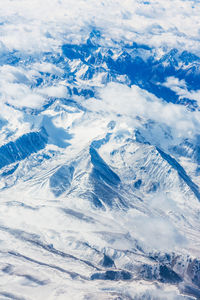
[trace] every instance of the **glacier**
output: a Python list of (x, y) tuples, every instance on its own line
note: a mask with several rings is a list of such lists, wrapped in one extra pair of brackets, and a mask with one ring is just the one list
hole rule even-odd
[(0, 6), (0, 215), (0, 299), (84, 299), (163, 300), (200, 299), (200, 180), (200, 82), (199, 19), (200, 5), (193, 0), (142, 1), (138, 0), (114, 1), (58, 0), (46, 1), (6, 0)]

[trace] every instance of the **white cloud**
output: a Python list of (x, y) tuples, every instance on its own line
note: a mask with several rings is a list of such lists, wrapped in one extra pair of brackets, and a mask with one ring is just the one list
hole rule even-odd
[(64, 72), (63, 70), (55, 65), (51, 64), (53, 63), (45, 62), (40, 62), (42, 63), (36, 62), (38, 63), (35, 63), (31, 66), (33, 70), (34, 70), (38, 72), (42, 72), (54, 74), (58, 76), (63, 74)]
[(188, 91), (186, 84), (184, 80), (179, 80), (178, 78), (172, 77), (168, 77), (166, 81), (163, 85), (169, 88), (175, 92), (179, 97), (179, 99), (186, 98), (190, 99), (191, 100), (196, 100), (200, 106), (200, 90), (194, 91)]
[(129, 218), (129, 226), (133, 229), (133, 233), (136, 234), (136, 238), (144, 243), (146, 247), (159, 250), (163, 250), (167, 251), (169, 247), (170, 242), (170, 249), (174, 249), (181, 246), (186, 245), (186, 239), (182, 236), (171, 222), (165, 218), (157, 217), (153, 217), (138, 215), (140, 216), (133, 217), (132, 222)]
[(41, 95), (36, 93), (29, 88), (29, 87), (22, 83), (7, 83), (5, 82), (1, 85), (0, 90), (1, 94), (0, 101), (3, 103), (8, 103), (15, 106), (16, 107), (23, 107), (36, 108), (41, 107), (44, 103), (46, 99)]
[(49, 97), (54, 97), (59, 98), (66, 97), (68, 93), (67, 92), (67, 88), (65, 86), (61, 85), (56, 85), (58, 86), (53, 86), (42, 88), (37, 90), (38, 92), (39, 93)]
[(9, 50), (16, 49), (25, 52), (37, 53), (43, 51), (50, 51), (60, 46), (63, 42), (68, 41), (78, 42), (85, 39), (92, 27), (96, 27), (102, 29), (106, 38), (105, 43), (110, 43), (112, 39), (116, 40), (133, 41), (138, 41), (159, 47), (164, 45), (168, 47), (176, 47), (193, 51), (199, 53), (199, 41), (200, 19), (199, 21), (200, 7), (198, 1), (186, 1), (180, 0), (156, 1), (152, 0), (147, 3), (137, 0), (125, 0), (127, 1), (113, 0), (107, 1), (103, 0), (99, 1), (93, 0), (89, 1), (77, 0), (75, 5), (73, 0), (60, 1), (62, 0), (42, 1), (36, 0), (32, 1), (22, 0), (4, 0), (1, 6), (0, 18), (3, 20), (1, 27), (1, 41)]
[[(168, 126), (171, 128), (174, 138), (189, 137), (192, 135), (199, 134), (200, 122), (200, 112), (191, 112), (186, 109), (186, 107), (170, 103), (166, 103), (144, 90), (134, 85), (130, 87), (114, 83), (107, 84), (109, 85), (100, 91), (100, 96), (101, 100), (91, 99), (87, 101), (85, 105), (90, 109), (97, 112), (100, 112), (104, 115), (110, 115), (112, 118), (117, 119), (121, 122), (125, 122), (130, 128), (135, 126), (137, 123), (137, 116), (145, 120), (152, 120)], [(121, 115), (121, 117), (117, 116)]]

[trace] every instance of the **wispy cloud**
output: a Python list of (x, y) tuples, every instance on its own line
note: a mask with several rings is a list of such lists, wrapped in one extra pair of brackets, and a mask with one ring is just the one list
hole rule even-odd
[(85, 105), (89, 108), (95, 111), (100, 111), (104, 115), (108, 114), (120, 122), (125, 122), (129, 128), (134, 128), (134, 124), (137, 124), (137, 116), (145, 121), (150, 120), (157, 122), (160, 124), (164, 124), (170, 128), (173, 136), (178, 141), (179, 138), (187, 138), (199, 134), (200, 122), (200, 113), (197, 111), (193, 112), (189, 111), (186, 107), (170, 103), (166, 103), (144, 90), (134, 85), (130, 87), (115, 83), (110, 83), (107, 87), (103, 88), (100, 93), (101, 97), (101, 100), (92, 99), (87, 101)]

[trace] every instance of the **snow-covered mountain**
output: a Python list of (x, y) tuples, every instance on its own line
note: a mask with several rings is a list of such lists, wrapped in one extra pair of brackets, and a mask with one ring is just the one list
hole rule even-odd
[(164, 2), (148, 1), (83, 1), (57, 0), (40, 2), (35, 0), (31, 4), (24, 0), (7, 0), (1, 4), (0, 23), (1, 38), (0, 51), (0, 250), (0, 299), (7, 299), (143, 299), (200, 299), (200, 150), (200, 99), (199, 4), (194, 1), (169, 0)]

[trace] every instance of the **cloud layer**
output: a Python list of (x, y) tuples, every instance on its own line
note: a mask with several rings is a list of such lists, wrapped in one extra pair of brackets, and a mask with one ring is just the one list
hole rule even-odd
[(200, 111), (189, 111), (186, 107), (170, 103), (166, 103), (144, 90), (134, 85), (130, 87), (115, 83), (111, 83), (101, 90), (100, 95), (101, 100), (92, 99), (87, 101), (85, 105), (90, 109), (97, 112), (100, 112), (105, 115), (108, 114), (122, 123), (126, 123), (129, 129), (133, 128), (141, 122), (137, 122), (138, 117), (144, 121), (142, 122), (153, 121), (159, 124), (164, 124), (169, 128), (174, 139), (178, 143), (179, 138), (189, 138), (194, 136), (200, 134)]
[(167, 47), (171, 48), (175, 47), (189, 50), (194, 52), (199, 53), (199, 36), (200, 22), (199, 20), (200, 8), (198, 1), (184, 1), (180, 0), (158, 1), (153, 0), (147, 1), (136, 0), (116, 1), (112, 0), (92, 1), (77, 0), (75, 6), (73, 0), (61, 0), (43, 1), (35, 0), (31, 2), (24, 0), (5, 0), (1, 8), (0, 18), (1, 20), (1, 28), (0, 26), (2, 47), (6, 47), (9, 51), (18, 50), (25, 52), (38, 53), (42, 51), (50, 51), (58, 47), (67, 41), (79, 42), (85, 38), (92, 28), (96, 27), (102, 30), (107, 40), (105, 43), (110, 43), (112, 39), (116, 41), (125, 41), (130, 42), (135, 41), (145, 43), (158, 47)]

